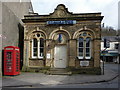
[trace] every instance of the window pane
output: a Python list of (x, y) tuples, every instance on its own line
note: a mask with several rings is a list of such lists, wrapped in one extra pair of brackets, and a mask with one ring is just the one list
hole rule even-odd
[(90, 47), (90, 42), (91, 38), (86, 38), (86, 47)]
[(83, 56), (83, 53), (79, 53), (79, 56)]
[(83, 47), (83, 40), (84, 42), (83, 38), (79, 38), (79, 47)]
[(40, 48), (40, 57), (43, 57), (43, 54), (44, 48)]
[(90, 56), (90, 48), (86, 48), (86, 56)]
[(89, 57), (91, 55), (88, 53), (86, 53), (86, 56)]
[(37, 37), (40, 37), (40, 34), (37, 34)]
[(85, 32), (84, 31), (83, 36), (87, 36), (87, 33)]
[(91, 38), (87, 37), (89, 38), (86, 38), (86, 57), (90, 57), (90, 52), (91, 54), (90, 49), (91, 46), (90, 45)]
[(33, 47), (37, 47), (37, 39), (35, 37), (33, 40)]
[(38, 47), (37, 39), (35, 37), (33, 40), (33, 56), (37, 56), (37, 45)]
[(33, 56), (37, 56), (37, 48), (34, 48), (33, 51)]
[(86, 53), (89, 53), (90, 51), (90, 49), (88, 48), (86, 48)]
[(79, 48), (79, 52), (83, 52), (83, 48)]
[(58, 42), (61, 43), (62, 41), (62, 34), (58, 34)]
[(40, 38), (40, 47), (44, 47), (44, 39), (42, 38)]
[(44, 53), (44, 39), (42, 38), (40, 38), (40, 43), (39, 52), (39, 56), (42, 57), (43, 57)]
[(81, 56), (83, 57), (83, 43), (84, 39), (80, 37), (78, 41), (79, 46), (78, 47), (78, 56), (82, 57)]
[(83, 48), (79, 48), (79, 56), (83, 56)]

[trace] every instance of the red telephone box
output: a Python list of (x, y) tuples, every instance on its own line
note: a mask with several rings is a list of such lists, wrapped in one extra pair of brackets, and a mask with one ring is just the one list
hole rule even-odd
[(4, 75), (19, 75), (20, 73), (20, 51), (18, 47), (14, 46), (8, 46), (4, 48)]

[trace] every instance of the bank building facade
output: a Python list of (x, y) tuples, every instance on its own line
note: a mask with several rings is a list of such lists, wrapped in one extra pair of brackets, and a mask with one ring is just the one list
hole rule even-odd
[(99, 71), (94, 73), (100, 73), (101, 70), (100, 65), (100, 52), (101, 32), (101, 22), (103, 18), (103, 16), (101, 16), (101, 13), (75, 13), (69, 12), (65, 5), (61, 4), (59, 4), (55, 9), (53, 13), (51, 13), (48, 15), (39, 15), (35, 13), (29, 15), (25, 15), (23, 20), (22, 18), (22, 20), (24, 24), (24, 52), (23, 69), (24, 71), (28, 71), (34, 69), (43, 69), (47, 67), (51, 68), (62, 69), (70, 68), (80, 70), (84, 69), (83, 70), (87, 69), (90, 71)]

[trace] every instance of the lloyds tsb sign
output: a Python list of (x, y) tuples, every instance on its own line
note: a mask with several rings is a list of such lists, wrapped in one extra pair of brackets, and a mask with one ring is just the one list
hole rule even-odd
[(58, 24), (76, 24), (76, 20), (63, 20), (61, 21), (47, 21), (48, 26), (49, 25), (56, 24), (60, 25)]

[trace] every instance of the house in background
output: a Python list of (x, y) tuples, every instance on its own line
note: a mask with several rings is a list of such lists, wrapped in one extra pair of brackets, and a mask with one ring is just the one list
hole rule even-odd
[(32, 5), (30, 0), (27, 0), (27, 2), (21, 2), (21, 0), (16, 1), (18, 2), (1, 2), (0, 0), (0, 72), (1, 70), (1, 66), (2, 68), (1, 64), (3, 59), (2, 57), (3, 53), (2, 55), (2, 49), (3, 51), (4, 47), (9, 46), (18, 46), (20, 48), (21, 54), (21, 59), (24, 59), (22, 58), (23, 56), (23, 45), (24, 33), (23, 24), (21, 20), (21, 18), (23, 18), (25, 14), (30, 14), (28, 13), (33, 12), (33, 10)]
[(105, 57), (105, 61), (108, 62), (120, 63), (119, 62), (119, 53), (118, 52), (120, 48), (119, 47), (120, 43), (119, 42), (120, 36), (104, 36), (103, 38), (102, 36), (101, 47), (101, 51), (103, 51), (105, 49), (104, 46), (104, 39), (108, 40), (110, 44), (110, 47), (105, 50), (104, 54), (102, 53), (101, 52), (101, 57), (103, 60), (103, 55)]

